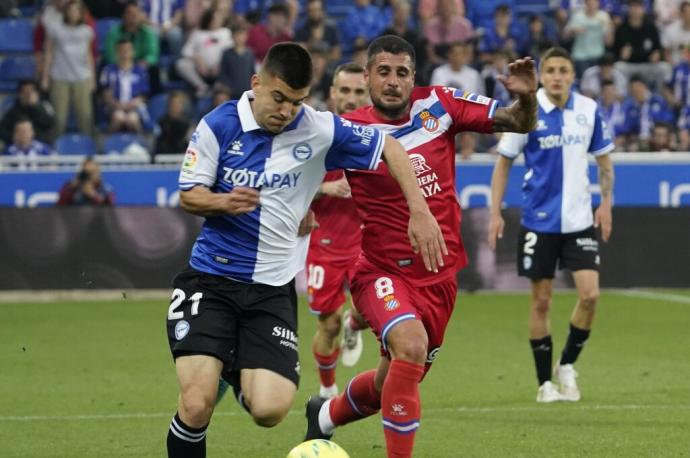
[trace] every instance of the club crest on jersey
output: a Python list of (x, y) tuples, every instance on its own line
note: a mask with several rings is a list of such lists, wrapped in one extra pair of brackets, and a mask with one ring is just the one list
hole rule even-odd
[(419, 115), (422, 121), (422, 125), (425, 130), (429, 132), (433, 132), (437, 130), (439, 126), (439, 122), (437, 118), (431, 114), (428, 110), (423, 110)]
[(181, 320), (176, 323), (174, 333), (175, 331), (175, 338), (179, 341), (183, 339), (188, 333), (190, 329), (190, 323), (185, 320)]
[(491, 99), (485, 96), (463, 90), (457, 89), (453, 93), (453, 97), (456, 99), (460, 99), (479, 104), (486, 105), (490, 105)]
[(306, 143), (298, 143), (293, 149), (293, 156), (299, 161), (304, 162), (310, 159), (312, 155), (312, 149), (310, 145)]

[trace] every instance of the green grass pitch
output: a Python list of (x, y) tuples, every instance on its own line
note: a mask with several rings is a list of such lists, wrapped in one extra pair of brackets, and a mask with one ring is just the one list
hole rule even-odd
[[(461, 294), (442, 349), (422, 388), (422, 425), (417, 435), (415, 457), (690, 457), (690, 291), (656, 291), (646, 294), (603, 293), (594, 330), (577, 366), (583, 401), (571, 404), (539, 405), (534, 401), (537, 386), (527, 336), (527, 294)], [(165, 336), (166, 301), (125, 300), (98, 302), (0, 304), (0, 457), (164, 457), (168, 423), (175, 410), (177, 386)], [(300, 442), (304, 432), (303, 402), (317, 387), (317, 377), (309, 350), (316, 321), (300, 303), (300, 326), (303, 378), (292, 412), (280, 426), (269, 430), (256, 427), (229, 395), (216, 411), (207, 440), (209, 457), (283, 458), (292, 446)], [(354, 458), (386, 456), (379, 416), (338, 429), (335, 438)], [(556, 354), (561, 350), (574, 300), (573, 293), (558, 293), (553, 302), (552, 325)], [(341, 389), (355, 372), (375, 366), (379, 349), (367, 330), (364, 357), (355, 369), (338, 368), (337, 378)]]

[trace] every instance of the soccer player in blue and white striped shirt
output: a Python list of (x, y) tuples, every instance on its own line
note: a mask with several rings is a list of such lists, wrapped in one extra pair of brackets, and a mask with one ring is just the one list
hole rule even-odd
[[(537, 93), (538, 107), (537, 128), (528, 134), (505, 133), (498, 145), (499, 156), (493, 174), (489, 245), (494, 248), (504, 229), (501, 206), (512, 162), (523, 151), (527, 170), (524, 178), (522, 224), (518, 245), (518, 273), (532, 280), (532, 303), (529, 328), (531, 345), (535, 361), (539, 386), (537, 402), (550, 402), (562, 400), (577, 401), (581, 398), (573, 365), (590, 333), (599, 292), (599, 251), (595, 228), (600, 227), (602, 241), (608, 241), (612, 228), (612, 205), (613, 169), (608, 153), (614, 149), (611, 135), (595, 101), (571, 90), (575, 75), (573, 60), (563, 48), (551, 48), (543, 54), (540, 66), (540, 79), (543, 86)], [(570, 334), (555, 371), (559, 387), (551, 382), (552, 346), (549, 317), (553, 279), (557, 264), (572, 271), (579, 297), (570, 322)], [(588, 174), (588, 158), (591, 153), (598, 163), (601, 203), (593, 216)]]
[(310, 238), (298, 236), (298, 229), (328, 169), (376, 169), (381, 157), (400, 186), (410, 209), (409, 234), (414, 249), (421, 251), (429, 271), (443, 265), (442, 255), (447, 253), (440, 228), (428, 208), (405, 150), (398, 141), (371, 127), (354, 124), (328, 112), (317, 112), (303, 103), (310, 91), (313, 73), (310, 55), (296, 43), (279, 43), (270, 49), (259, 74), (252, 76), (251, 89), (238, 100), (221, 105), (201, 120), (187, 148), (179, 179), (181, 207), (206, 219), (192, 250), (189, 267), (175, 277), (173, 294), (167, 317), (168, 340), (175, 362), (180, 391), (178, 410), (170, 425), (167, 442), (169, 457), (205, 457), (205, 433), (213, 411), (221, 376), (232, 383), (238, 399), (259, 426), (273, 427), (286, 416), (292, 404), (299, 380), (297, 302), (293, 277), (304, 267)]

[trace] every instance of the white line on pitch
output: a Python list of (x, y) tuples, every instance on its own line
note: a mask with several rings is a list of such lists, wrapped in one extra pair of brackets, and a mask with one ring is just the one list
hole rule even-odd
[[(467, 413), (496, 413), (519, 412), (541, 412), (577, 410), (584, 411), (623, 411), (646, 410), (669, 410), (673, 411), (682, 410), (690, 410), (690, 405), (585, 405), (559, 404), (559, 405), (524, 407), (449, 407), (427, 408), (423, 410), (425, 414), (452, 412)], [(0, 421), (13, 422), (52, 421), (108, 420), (162, 418), (172, 417), (172, 413), (126, 413), (124, 414), (66, 415), (62, 416), (41, 415), (29, 416), (0, 416)], [(213, 416), (231, 416), (247, 415), (243, 412), (234, 411), (230, 412), (215, 412)], [(302, 415), (304, 410), (290, 410), (289, 415)]]
[(690, 296), (686, 296), (677, 294), (656, 292), (652, 291), (635, 289), (616, 289), (614, 290), (609, 290), (610, 293), (632, 297), (662, 300), (679, 303), (690, 304)]

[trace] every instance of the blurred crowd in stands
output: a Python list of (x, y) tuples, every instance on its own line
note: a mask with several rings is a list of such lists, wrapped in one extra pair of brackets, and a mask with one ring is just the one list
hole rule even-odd
[[(315, 73), (309, 104), (324, 111), (331, 108), (328, 97), (333, 68), (349, 59), (365, 65), (367, 42), (382, 34), (396, 34), (408, 40), (417, 50), (417, 83), (456, 87), (491, 96), (506, 105), (512, 98), (497, 78), (515, 58), (528, 55), (537, 59), (542, 51), (557, 44), (569, 48), (575, 61), (579, 91), (599, 101), (619, 151), (690, 151), (690, 0), (563, 0), (554, 6), (553, 0), (283, 0), (50, 0), (42, 1), (0, 0), (0, 138), (3, 155), (36, 156), (55, 154), (119, 154), (160, 155), (183, 154), (194, 123), (215, 106), (241, 96), (272, 43), (290, 40), (300, 42), (313, 54)], [(464, 157), (493, 150), (495, 138), (467, 134), (460, 137), (457, 150)]]

